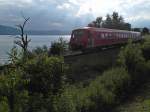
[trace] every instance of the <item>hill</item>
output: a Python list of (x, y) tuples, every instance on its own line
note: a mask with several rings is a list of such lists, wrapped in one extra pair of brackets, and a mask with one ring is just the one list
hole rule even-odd
[[(69, 35), (70, 33), (70, 31), (66, 31), (56, 30), (49, 30), (45, 31), (43, 30), (44, 31), (40, 30), (28, 30), (30, 31), (25, 31), (25, 33), (27, 33), (29, 35)], [(20, 33), (19, 29), (12, 27), (8, 26), (0, 25), (0, 35), (18, 35)]]
[(8, 26), (0, 25), (0, 35), (14, 35), (19, 34), (19, 30), (15, 28)]

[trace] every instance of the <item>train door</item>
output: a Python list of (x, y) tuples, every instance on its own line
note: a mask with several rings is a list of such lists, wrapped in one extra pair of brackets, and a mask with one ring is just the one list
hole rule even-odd
[(91, 32), (88, 32), (88, 48), (94, 47), (94, 40), (93, 36)]

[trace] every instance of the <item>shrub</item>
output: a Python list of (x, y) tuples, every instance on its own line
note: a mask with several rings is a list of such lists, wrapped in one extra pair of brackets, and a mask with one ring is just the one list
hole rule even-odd
[(142, 54), (141, 47), (139, 44), (132, 44), (132, 43), (130, 40), (128, 44), (126, 47), (122, 48), (122, 50), (120, 52), (118, 60), (118, 64), (121, 66), (126, 67), (129, 71), (134, 69), (134, 68), (137, 63), (144, 62), (144, 59)]
[(48, 50), (47, 46), (43, 46), (41, 47), (37, 47), (31, 51), (29, 53), (28, 58), (31, 59), (40, 55), (48, 55), (49, 50)]
[(45, 94), (43, 95), (48, 95), (49, 93), (50, 92), (54, 94), (58, 92), (62, 87), (64, 82), (65, 76), (65, 68), (63, 58), (56, 57), (40, 56), (39, 57), (35, 57), (35, 58), (30, 60), (25, 64), (24, 69), (26, 77), (28, 77), (30, 80), (29, 87), (29, 91), (33, 93), (35, 92)]
[(55, 106), (57, 110), (56, 112), (59, 112), (63, 110), (61, 109), (65, 109), (62, 111), (67, 112), (92, 112), (105, 111), (111, 108), (111, 107), (119, 102), (125, 90), (126, 89), (128, 88), (130, 81), (130, 77), (125, 69), (121, 68), (114, 68), (116, 69), (112, 69), (106, 72), (101, 76), (97, 77), (94, 81), (91, 81), (90, 85), (86, 87), (77, 87), (73, 86), (67, 87), (60, 97), (59, 98), (59, 99)]
[(63, 55), (64, 53), (67, 49), (67, 43), (64, 39), (63, 41), (63, 38), (59, 38), (59, 39), (56, 43), (56, 41), (51, 43), (50, 54), (51, 55)]
[[(150, 60), (150, 40), (146, 39), (148, 40), (145, 40), (145, 43), (144, 41), (142, 49), (144, 57), (146, 60)], [(147, 36), (147, 38), (148, 38), (148, 37)]]
[(66, 91), (59, 96), (55, 96), (53, 104), (53, 111), (56, 112), (61, 112), (59, 111), (64, 112), (77, 112), (75, 104), (73, 101), (72, 95), (71, 93), (70, 95), (71, 91)]
[[(91, 89), (94, 93), (93, 92), (92, 98), (97, 105), (96, 109), (97, 111), (101, 109), (105, 109), (103, 111), (110, 108), (114, 105), (118, 103), (119, 103), (120, 99), (120, 97), (122, 97), (122, 95), (125, 95), (124, 93), (128, 87), (130, 83), (130, 76), (129, 76), (127, 71), (123, 68), (117, 68), (109, 70), (105, 72), (104, 72), (102, 76), (97, 78), (97, 79), (92, 82), (91, 81), (90, 88), (93, 88), (93, 90)], [(123, 96), (124, 97), (126, 96)]]
[(6, 97), (4, 97), (0, 99), (0, 112), (9, 112), (10, 110), (9, 109), (8, 102)]
[(17, 70), (19, 71), (14, 70), (12, 71), (13, 70), (9, 71), (8, 69), (8, 74), (2, 75), (4, 74), (0, 75), (0, 98), (3, 98), (0, 103), (2, 103), (2, 105), (3, 105), (5, 109), (10, 110), (10, 112), (22, 112), (26, 111), (28, 103), (28, 91), (24, 88), (25, 86), (28, 82), (27, 80), (23, 79), (21, 72), (21, 71)]

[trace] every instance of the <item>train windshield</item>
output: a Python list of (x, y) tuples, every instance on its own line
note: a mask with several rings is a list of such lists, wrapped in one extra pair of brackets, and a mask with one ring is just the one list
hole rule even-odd
[(84, 35), (84, 31), (82, 30), (75, 30), (74, 32), (73, 30), (72, 37), (73, 38), (80, 38)]

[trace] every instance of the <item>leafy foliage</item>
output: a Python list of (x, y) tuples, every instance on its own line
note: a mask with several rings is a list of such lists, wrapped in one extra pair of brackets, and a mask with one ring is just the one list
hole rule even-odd
[(138, 64), (139, 63), (144, 62), (144, 59), (142, 55), (141, 46), (138, 44), (132, 44), (132, 42), (133, 41), (129, 40), (128, 44), (124, 49), (123, 47), (119, 55), (118, 62), (120, 65), (126, 67), (129, 71), (134, 69), (134, 66)]
[(28, 81), (23, 79), (21, 74), (20, 72), (15, 70), (14, 71), (10, 70), (12, 71), (9, 71), (7, 75), (5, 75), (1, 74), (0, 77), (0, 98), (2, 98), (2, 102), (0, 102), (4, 105), (5, 109), (4, 107), (5, 110), (10, 110), (10, 112), (21, 112), (25, 111), (27, 107), (26, 108), (28, 101), (28, 91), (24, 88), (25, 86), (28, 82)]
[(144, 27), (142, 31), (143, 36), (144, 35), (149, 34), (149, 29), (146, 27)]
[(97, 17), (97, 19), (91, 23), (88, 24), (88, 26), (92, 27), (96, 27), (101, 28), (99, 27), (114, 29), (127, 30), (131, 30), (131, 24), (124, 22), (124, 18), (122, 16), (118, 16), (120, 15), (116, 12), (112, 12), (114, 13), (112, 15), (108, 14), (106, 15), (106, 19), (104, 20), (102, 20), (102, 17)]
[(150, 60), (150, 39), (146, 39), (150, 37), (144, 37), (146, 38), (143, 44), (142, 49), (144, 57), (146, 60)]
[[(96, 78), (95, 80), (91, 81), (90, 85), (84, 88), (83, 86), (77, 88), (76, 86), (67, 87), (60, 97), (55, 106), (57, 110), (56, 112), (61, 112), (59, 111), (68, 112), (94, 112), (103, 111), (112, 107), (112, 106), (120, 101), (119, 96), (121, 96), (124, 89), (124, 87), (128, 87), (130, 79), (130, 77), (125, 69), (121, 68), (116, 68), (106, 72), (101, 76)], [(64, 110), (62, 109), (66, 109)]]
[(35, 93), (33, 92), (41, 93), (45, 95), (49, 94), (49, 92), (54, 93), (54, 94), (58, 92), (61, 88), (63, 85), (63, 84), (65, 77), (65, 70), (64, 66), (63, 59), (58, 57), (53, 57), (42, 56), (38, 57), (33, 58), (35, 59), (30, 60), (25, 64), (24, 69), (27, 78), (28, 77), (30, 79), (29, 88), (30, 90), (28, 91)]
[[(47, 47), (39, 48), (36, 49), (31, 52), (31, 58), (27, 58), (27, 60), (22, 64), (16, 65), (16, 63), (22, 63), (22, 59), (18, 52), (16, 48), (12, 49), (10, 57), (11, 61), (14, 66), (8, 66), (7, 71), (0, 73), (0, 111), (5, 112), (100, 112), (98, 111), (105, 112), (111, 110), (114, 106), (118, 104), (128, 96), (130, 92), (134, 90), (133, 88), (137, 87), (144, 81), (149, 77), (150, 70), (149, 49), (149, 42), (145, 41), (142, 45), (140, 44), (135, 44), (129, 41), (128, 45), (122, 48), (120, 53), (118, 57), (118, 67), (114, 67), (106, 71), (102, 74), (94, 79), (89, 81), (87, 85), (77, 84), (70, 85), (66, 83), (68, 77), (67, 76), (66, 71), (68, 67), (64, 62), (63, 57), (55, 56), (48, 56), (47, 54), (48, 50)], [(58, 54), (59, 56), (61, 50), (64, 52), (66, 47), (64, 41), (60, 40), (61, 49)]]
[(63, 55), (64, 53), (67, 49), (67, 43), (64, 39), (63, 41), (63, 38), (58, 38), (60, 39), (56, 42), (53, 42), (51, 45), (50, 51), (50, 55)]
[(21, 62), (23, 58), (23, 53), (19, 51), (17, 47), (15, 45), (11, 50), (9, 54), (8, 52), (9, 58), (9, 62), (14, 65), (15, 65)]

